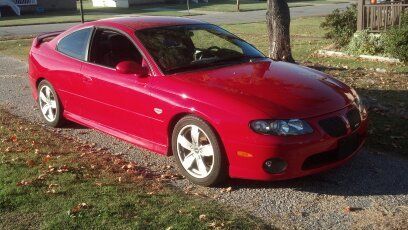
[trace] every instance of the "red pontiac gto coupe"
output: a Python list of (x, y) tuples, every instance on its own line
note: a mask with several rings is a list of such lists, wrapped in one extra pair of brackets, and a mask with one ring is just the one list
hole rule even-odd
[(191, 19), (168, 17), (133, 17), (101, 20), (76, 26), (64, 32), (49, 33), (37, 37), (33, 42), (29, 58), (29, 77), (34, 98), (38, 101), (43, 118), (48, 125), (58, 127), (66, 119), (97, 129), (140, 146), (162, 154), (174, 156), (181, 172), (194, 183), (209, 186), (219, 183), (227, 177), (262, 180), (279, 180), (299, 177), (323, 171), (338, 166), (351, 158), (362, 146), (366, 136), (367, 114), (355, 90), (325, 74), (302, 66), (269, 60), (250, 44), (217, 26)]

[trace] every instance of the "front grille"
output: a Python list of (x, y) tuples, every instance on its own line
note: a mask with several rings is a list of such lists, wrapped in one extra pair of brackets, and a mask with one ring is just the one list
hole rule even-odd
[(361, 143), (361, 139), (357, 132), (352, 135), (339, 140), (338, 145), (336, 149), (316, 154), (309, 157), (305, 160), (302, 166), (302, 170), (308, 170), (316, 168), (345, 159), (356, 151)]
[(349, 122), (351, 130), (353, 131), (359, 127), (361, 122), (361, 119), (359, 110), (356, 108), (355, 108), (351, 110), (346, 114), (347, 119)]
[(342, 118), (335, 116), (337, 117), (332, 117), (319, 121), (319, 125), (323, 128), (323, 130), (331, 136), (335, 137), (339, 137), (345, 135), (347, 132), (347, 128)]

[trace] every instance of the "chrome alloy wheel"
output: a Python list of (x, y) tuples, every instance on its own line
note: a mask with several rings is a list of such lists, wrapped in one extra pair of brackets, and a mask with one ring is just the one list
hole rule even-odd
[(187, 125), (181, 129), (177, 137), (177, 150), (178, 156), (183, 167), (190, 175), (196, 178), (205, 178), (210, 174), (213, 169), (214, 165), (214, 150), (210, 140), (205, 132), (196, 125)]
[(43, 86), (42, 86), (39, 92), (39, 103), (41, 111), (45, 119), (49, 122), (54, 122), (56, 118), (57, 112), (57, 104), (55, 96), (52, 91), (50, 87), (46, 85), (45, 85)]

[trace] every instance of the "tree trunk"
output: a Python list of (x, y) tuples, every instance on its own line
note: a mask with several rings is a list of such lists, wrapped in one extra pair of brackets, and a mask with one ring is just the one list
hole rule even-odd
[(266, 16), (267, 18), (267, 23), (269, 42), (269, 57), (274, 60), (279, 61), (291, 62), (295, 62), (292, 56), (290, 42), (290, 13), (288, 5), (286, 0), (268, 0), (268, 8)]
[(186, 1), (187, 5), (188, 15), (190, 15), (190, 6), (189, 1), (191, 0), (188, 0)]
[(237, 0), (236, 4), (237, 6), (237, 10), (239, 13), (240, 9), (240, 0)]

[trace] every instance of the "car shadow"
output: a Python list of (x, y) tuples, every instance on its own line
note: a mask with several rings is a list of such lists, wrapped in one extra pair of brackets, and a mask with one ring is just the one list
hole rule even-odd
[(77, 123), (69, 121), (65, 122), (63, 126), (60, 128), (65, 129), (71, 129), (80, 130), (85, 129), (83, 130), (88, 129), (89, 129), (89, 128)]
[(371, 153), (364, 150), (346, 164), (335, 169), (330, 170), (324, 173), (309, 176), (302, 178), (283, 181), (265, 182), (261, 182), (245, 180), (239, 180), (231, 179), (225, 186), (230, 186), (235, 190), (250, 188), (288, 188), (296, 190), (321, 194), (333, 195), (352, 196), (381, 195), (401, 195), (408, 194), (408, 182), (407, 178), (408, 172), (408, 161), (400, 157)]

